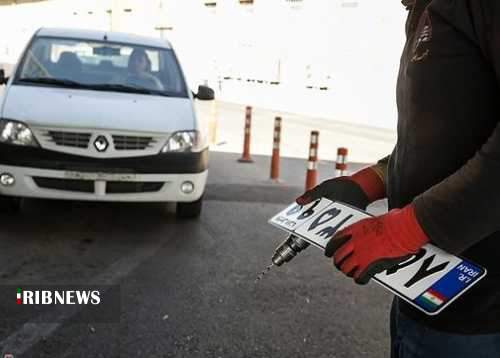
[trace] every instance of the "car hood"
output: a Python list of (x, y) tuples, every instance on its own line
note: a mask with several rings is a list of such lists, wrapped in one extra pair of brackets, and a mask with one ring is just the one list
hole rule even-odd
[(170, 133), (174, 131), (194, 129), (195, 121), (192, 102), (189, 98), (181, 98), (125, 93), (33, 86), (16, 85), (10, 87), (6, 93), (2, 117), (8, 119), (18, 120), (33, 126), (108, 129), (130, 131)]

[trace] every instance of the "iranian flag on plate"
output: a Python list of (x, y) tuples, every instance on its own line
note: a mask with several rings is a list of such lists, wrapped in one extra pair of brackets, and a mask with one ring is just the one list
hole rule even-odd
[(443, 304), (446, 300), (446, 298), (437, 292), (431, 289), (430, 289), (424, 293), (421, 297), (425, 302), (433, 306), (439, 306)]

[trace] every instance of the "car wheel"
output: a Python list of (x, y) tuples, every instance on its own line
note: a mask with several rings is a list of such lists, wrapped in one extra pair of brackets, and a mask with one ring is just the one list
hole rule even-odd
[(5, 213), (16, 213), (20, 211), (21, 205), (21, 198), (8, 196), (4, 196), (0, 195), (0, 212)]
[(202, 196), (201, 198), (193, 202), (178, 202), (177, 204), (176, 213), (179, 218), (195, 218), (200, 216), (202, 208), (203, 198)]

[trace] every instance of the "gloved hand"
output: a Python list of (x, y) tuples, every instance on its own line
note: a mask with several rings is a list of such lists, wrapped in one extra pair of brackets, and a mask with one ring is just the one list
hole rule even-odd
[(402, 209), (395, 209), (384, 215), (359, 221), (338, 232), (328, 243), (325, 249), (325, 254), (328, 258), (333, 256), (334, 265), (349, 277), (353, 277), (357, 284), (366, 284), (372, 276), (388, 269), (406, 260), (418, 252), (421, 247), (430, 241), (419, 224), (415, 215), (414, 208), (411, 204)]
[(350, 176), (345, 176), (327, 180), (310, 190), (306, 192), (295, 201), (300, 205), (305, 205), (317, 199), (324, 197), (336, 201), (341, 201), (361, 209), (365, 209), (372, 202), (385, 197), (385, 187), (381, 175), (376, 171), (375, 167), (368, 167)]

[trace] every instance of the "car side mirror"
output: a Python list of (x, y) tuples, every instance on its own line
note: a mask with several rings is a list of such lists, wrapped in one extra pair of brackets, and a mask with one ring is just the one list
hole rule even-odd
[(9, 78), (5, 76), (5, 71), (4, 69), (0, 69), (0, 85), (6, 84), (8, 82)]
[(214, 100), (215, 98), (214, 90), (208, 86), (200, 85), (198, 88), (198, 92), (195, 96), (195, 98), (197, 98), (201, 100)]

